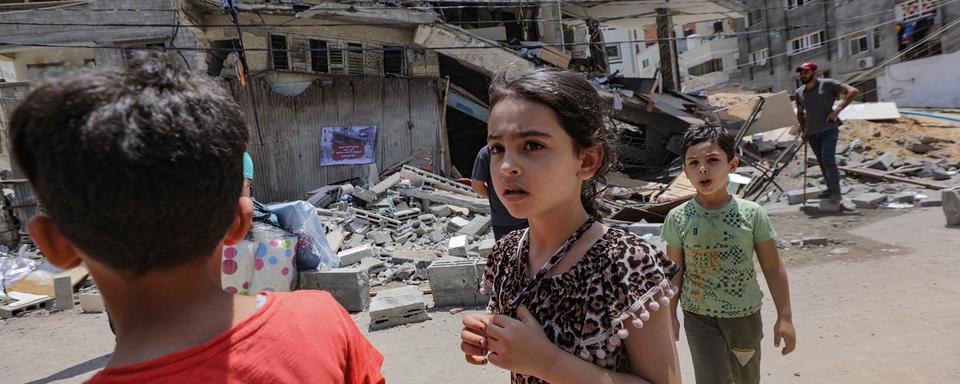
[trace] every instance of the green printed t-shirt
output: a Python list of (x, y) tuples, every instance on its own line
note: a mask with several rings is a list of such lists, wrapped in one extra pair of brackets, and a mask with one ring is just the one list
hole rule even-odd
[(775, 238), (776, 234), (765, 211), (756, 203), (732, 197), (730, 202), (722, 208), (715, 210), (706, 209), (693, 199), (670, 211), (662, 228), (661, 238), (668, 246), (684, 249), (684, 269), (681, 300), (683, 310), (701, 315), (722, 318), (746, 317), (760, 309), (762, 296), (753, 263), (754, 245)]

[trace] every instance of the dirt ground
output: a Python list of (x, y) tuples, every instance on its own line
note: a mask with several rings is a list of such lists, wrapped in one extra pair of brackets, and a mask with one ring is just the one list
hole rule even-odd
[[(764, 343), (762, 369), (765, 383), (953, 383), (960, 375), (960, 338), (955, 335), (960, 326), (960, 302), (956, 298), (960, 290), (960, 259), (956, 250), (960, 247), (960, 228), (945, 228), (941, 208), (866, 211), (860, 216), (807, 216), (792, 206), (771, 215), (782, 240), (791, 240), (820, 235), (832, 240), (829, 246), (804, 248), (794, 246), (780, 250), (789, 268), (795, 325), (798, 332), (798, 350), (785, 358), (775, 351), (769, 338)], [(83, 314), (75, 310), (0, 321), (0, 383), (80, 382), (105, 365), (114, 342), (103, 314)], [(375, 332), (364, 332), (385, 357), (383, 370), (390, 383), (508, 382), (508, 373), (491, 366), (477, 367), (464, 363), (457, 343), (462, 314), (451, 314), (444, 310), (434, 310), (432, 321)], [(693, 382), (689, 352), (682, 338), (679, 353), (685, 382)], [(768, 294), (763, 307), (764, 328), (769, 335), (776, 313)], [(369, 320), (365, 314), (354, 315), (359, 326), (365, 330)]]

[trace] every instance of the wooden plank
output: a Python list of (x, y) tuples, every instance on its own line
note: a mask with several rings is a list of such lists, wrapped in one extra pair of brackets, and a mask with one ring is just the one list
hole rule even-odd
[(859, 168), (840, 166), (839, 169), (855, 174), (872, 178), (907, 183), (922, 186), (934, 190), (941, 190), (949, 187), (942, 184), (891, 175), (885, 172), (866, 168)]

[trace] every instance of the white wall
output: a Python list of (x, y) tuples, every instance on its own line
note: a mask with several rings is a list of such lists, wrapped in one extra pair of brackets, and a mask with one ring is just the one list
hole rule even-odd
[(889, 66), (885, 69), (885, 73), (877, 78), (878, 100), (896, 102), (898, 106), (919, 107), (960, 108), (960, 70), (960, 51), (949, 54), (941, 55), (910, 61)]
[(58, 68), (47, 68), (48, 75), (55, 76), (65, 72), (86, 67), (85, 60), (93, 60), (95, 57), (94, 49), (90, 48), (50, 48), (44, 49), (23, 51), (12, 54), (15, 71), (15, 80), (7, 79), (8, 82), (17, 81), (29, 81), (36, 80), (42, 76), (35, 74), (39, 71), (30, 71), (27, 66), (33, 64), (63, 63), (63, 66)]
[(616, 43), (634, 40), (631, 31), (612, 29), (614, 28), (604, 27), (603, 32), (604, 40), (607, 46), (614, 45), (618, 45), (620, 52), (620, 57), (618, 60), (608, 57), (609, 71), (611, 74), (618, 71), (625, 77), (638, 77), (638, 67), (635, 52), (634, 43)]
[(8, 58), (5, 56), (0, 55), (0, 79), (3, 79), (7, 82), (12, 82), (16, 81), (16, 71), (15, 66), (13, 60)]

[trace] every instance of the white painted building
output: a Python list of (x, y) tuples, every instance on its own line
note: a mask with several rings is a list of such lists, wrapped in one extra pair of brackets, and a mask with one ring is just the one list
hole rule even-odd
[[(735, 68), (739, 51), (737, 40), (734, 34), (736, 22), (732, 19), (723, 19), (674, 26), (676, 35), (687, 37), (678, 41), (679, 62), (683, 91), (690, 92), (724, 84), (730, 81), (729, 71)], [(611, 73), (618, 71), (626, 77), (650, 78), (656, 76), (660, 61), (659, 48), (653, 26), (642, 30), (621, 30), (606, 26), (603, 30)]]

